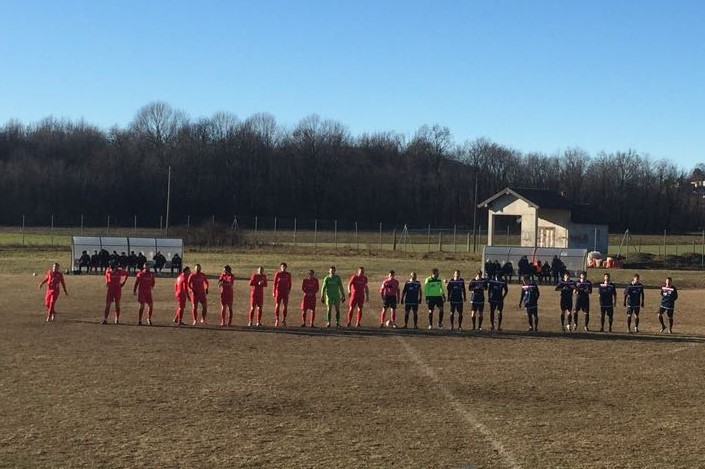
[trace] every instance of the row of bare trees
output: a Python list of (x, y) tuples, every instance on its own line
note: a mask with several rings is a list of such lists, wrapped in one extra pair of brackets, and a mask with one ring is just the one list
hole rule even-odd
[(235, 214), (351, 220), (400, 224), (471, 225), (475, 204), (507, 186), (563, 190), (575, 202), (593, 204), (612, 229), (630, 228), (637, 231), (696, 230), (704, 226), (700, 199), (692, 194), (688, 173), (671, 162), (627, 151), (592, 156), (579, 149), (569, 149), (559, 154), (524, 153), (482, 138), (458, 144), (447, 128), (438, 125), (421, 127), (411, 138), (392, 132), (352, 136), (343, 124), (313, 115), (302, 119), (294, 128), (283, 128), (271, 115), (258, 114), (242, 120), (227, 112), (196, 120), (160, 101), (142, 107), (128, 127), (102, 130), (87, 123), (48, 119), (29, 125), (11, 121), (0, 128), (0, 224), (15, 224), (24, 213), (28, 223), (44, 223), (52, 213), (60, 220), (75, 220), (80, 213), (95, 221), (110, 213), (116, 220), (126, 220), (135, 215), (144, 220), (158, 220), (166, 205), (167, 167), (172, 166), (172, 220), (216, 217), (227, 220)]

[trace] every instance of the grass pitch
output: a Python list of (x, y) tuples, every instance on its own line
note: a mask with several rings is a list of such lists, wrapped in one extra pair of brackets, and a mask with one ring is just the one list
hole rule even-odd
[[(446, 278), (458, 267), (468, 279), (478, 260), (440, 257), (342, 257), (264, 252), (230, 253), (187, 253), (187, 263), (202, 262), (206, 273), (215, 274), (228, 262), (238, 277), (235, 296), (236, 328), (173, 326), (172, 278), (157, 278), (154, 327), (137, 326), (131, 278), (123, 293), (123, 325), (98, 325), (105, 295), (100, 276), (67, 276), (69, 295), (60, 297), (56, 323), (45, 324), (39, 282), (52, 260), (66, 258), (64, 251), (0, 251), (1, 375), (0, 466), (10, 467), (527, 467), (699, 467), (705, 459), (704, 439), (705, 399), (702, 370), (705, 365), (705, 326), (701, 320), (703, 273), (675, 272), (674, 283), (682, 289), (677, 303), (675, 335), (658, 334), (656, 289), (648, 289), (640, 334), (626, 334), (623, 307), (617, 307), (614, 333), (560, 333), (557, 292), (542, 286), (540, 304), (541, 333), (527, 334), (524, 313), (518, 309), (518, 286), (510, 285), (503, 333), (379, 330), (379, 284), (389, 268), (394, 268), (403, 280), (412, 268), (424, 278), (435, 265)], [(306, 269), (315, 268), (320, 277), (332, 262), (345, 277), (359, 265), (367, 267), (372, 298), (364, 313), (363, 330), (298, 328), (298, 285)], [(270, 277), (281, 260), (287, 261), (296, 281), (287, 329), (273, 329), (271, 295), (266, 303), (263, 329), (246, 329), (246, 277), (261, 263)], [(209, 299), (211, 325), (218, 322), (217, 289), (212, 284)], [(641, 272), (647, 286), (657, 287), (666, 271)], [(615, 281), (626, 282), (633, 272), (614, 270)], [(595, 330), (599, 320), (594, 294), (591, 324)], [(322, 326), (323, 310), (318, 309), (317, 323)], [(420, 326), (426, 327), (426, 315), (420, 314)], [(596, 282), (602, 271), (589, 275)]]

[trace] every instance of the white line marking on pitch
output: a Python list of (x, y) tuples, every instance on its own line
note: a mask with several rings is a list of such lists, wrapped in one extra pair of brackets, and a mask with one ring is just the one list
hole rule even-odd
[(446, 399), (458, 415), (467, 423), (478, 431), (490, 442), (492, 447), (499, 455), (503, 457), (508, 467), (517, 469), (521, 467), (516, 461), (512, 453), (499, 442), (491, 430), (486, 426), (475, 418), (475, 416), (458, 400), (441, 380), (434, 370), (425, 362), (416, 349), (411, 346), (403, 337), (397, 336), (398, 341), (402, 344), (407, 353), (414, 362), (443, 393)]

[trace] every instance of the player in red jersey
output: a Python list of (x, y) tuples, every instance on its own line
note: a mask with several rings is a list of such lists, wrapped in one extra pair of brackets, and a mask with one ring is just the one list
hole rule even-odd
[(182, 271), (177, 277), (174, 285), (174, 289), (177, 305), (176, 313), (173, 322), (179, 325), (183, 325), (183, 315), (187, 301), (191, 300), (188, 289), (188, 280), (190, 276), (190, 267), (185, 266)]
[(351, 276), (348, 283), (348, 295), (350, 299), (347, 317), (347, 327), (351, 327), (353, 312), (357, 306), (356, 327), (360, 327), (363, 307), (365, 302), (369, 301), (369, 297), (368, 280), (364, 273), (364, 267), (359, 267), (357, 273)]
[(60, 290), (62, 287), (64, 292), (68, 297), (68, 295), (63, 275), (60, 271), (60, 267), (58, 263), (54, 263), (51, 269), (47, 271), (45, 278), (39, 285), (39, 290), (47, 283), (47, 290), (45, 294), (45, 305), (47, 309), (46, 316), (46, 320), (47, 322), (55, 320), (55, 305), (60, 294)]
[(315, 317), (316, 295), (319, 290), (319, 281), (314, 275), (314, 270), (309, 270), (307, 278), (303, 278), (302, 285), (303, 296), (301, 304), (301, 327), (306, 327), (306, 315), (307, 311), (311, 310), (310, 327), (315, 327)]
[(140, 304), (138, 316), (138, 325), (142, 325), (142, 320), (145, 304), (148, 306), (148, 310), (147, 325), (152, 325), (152, 321), (151, 321), (153, 310), (152, 290), (155, 284), (155, 279), (149, 267), (145, 264), (142, 269), (136, 274), (136, 278), (133, 290), (133, 295), (137, 295), (139, 304)]
[(202, 305), (201, 317), (200, 324), (206, 324), (207, 308), (207, 296), (209, 287), (209, 283), (206, 275), (201, 270), (201, 264), (195, 264), (195, 272), (189, 276), (187, 284), (188, 288), (191, 293), (192, 309), (192, 325), (196, 325), (198, 316), (198, 303)]
[(233, 312), (232, 308), (233, 302), (233, 286), (235, 278), (229, 265), (225, 265), (223, 271), (218, 280), (218, 284), (220, 288), (221, 296), (220, 295), (221, 307), (221, 327), (226, 325), (225, 319), (226, 309), (228, 310), (228, 317), (227, 326), (231, 326), (232, 322)]
[(251, 288), (250, 301), (250, 309), (249, 313), (248, 326), (252, 326), (255, 309), (257, 309), (256, 325), (261, 327), (262, 310), (264, 294), (264, 289), (267, 285), (267, 279), (262, 266), (259, 266), (256, 271), (250, 278), (249, 284)]
[(275, 300), (275, 327), (279, 326), (280, 309), (280, 305), (283, 305), (282, 312), (282, 326), (286, 327), (286, 322), (288, 307), (289, 296), (292, 284), (291, 274), (287, 270), (287, 263), (280, 263), (280, 270), (274, 275), (273, 282), (273, 296)]
[(113, 262), (105, 272), (105, 279), (107, 291), (106, 296), (106, 302), (102, 324), (107, 324), (111, 303), (115, 302), (115, 324), (119, 324), (120, 308), (121, 290), (128, 278), (128, 273), (117, 266), (117, 263)]
[(380, 327), (384, 327), (387, 307), (390, 309), (390, 320), (386, 322), (386, 326), (390, 326), (396, 329), (396, 309), (400, 299), (400, 293), (399, 282), (395, 278), (395, 274), (394, 270), (390, 270), (387, 278), (383, 281), (380, 289), (380, 293), (383, 304), (380, 315)]

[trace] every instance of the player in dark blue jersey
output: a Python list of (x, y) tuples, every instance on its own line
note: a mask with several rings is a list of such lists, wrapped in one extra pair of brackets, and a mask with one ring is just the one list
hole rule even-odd
[(590, 303), (589, 296), (592, 292), (592, 283), (587, 278), (587, 272), (581, 272), (578, 280), (575, 285), (575, 289), (577, 293), (576, 297), (574, 313), (573, 314), (573, 322), (577, 325), (578, 313), (581, 309), (584, 313), (584, 330), (589, 332), (589, 319)]
[[(573, 306), (573, 296), (575, 288), (575, 282), (570, 277), (570, 273), (566, 270), (563, 274), (563, 279), (556, 285), (555, 290), (560, 292), (561, 327), (563, 331), (571, 332), (571, 317)], [(572, 329), (574, 331), (577, 327), (577, 322), (575, 322)]]
[(401, 304), (405, 306), (404, 328), (408, 327), (409, 313), (413, 311), (413, 317), (414, 329), (418, 329), (418, 309), (422, 299), (422, 285), (417, 279), (417, 275), (415, 272), (411, 272), (409, 280), (404, 285), (401, 296)]
[(538, 301), (540, 294), (539, 287), (534, 281), (530, 279), (529, 275), (524, 275), (522, 282), (522, 286), (519, 304), (520, 309), (523, 306), (526, 310), (529, 326), (529, 331), (538, 331)]
[(464, 302), (467, 301), (465, 284), (464, 279), (460, 275), (460, 270), (455, 270), (452, 279), (448, 280), (447, 287), (448, 300), (450, 304), (450, 329), (453, 330), (455, 313), (457, 312), (458, 316), (458, 331), (462, 331), (463, 311)]
[(668, 333), (672, 333), (675, 302), (679, 296), (676, 287), (672, 285), (672, 277), (666, 277), (665, 281), (665, 285), (661, 287), (660, 293), (661, 297), (658, 318), (661, 325), (660, 333), (666, 331), (666, 327), (664, 323), (663, 316), (664, 312), (667, 315), (669, 324), (668, 329)]
[(489, 304), (490, 306), (490, 311), (491, 331), (495, 331), (495, 310), (497, 313), (497, 331), (502, 331), (502, 326), (504, 299), (508, 293), (507, 282), (502, 278), (501, 273), (498, 273), (496, 278), (492, 279), (487, 282)]
[(617, 292), (616, 285), (611, 281), (609, 273), (604, 273), (603, 282), (598, 285), (598, 290), (601, 314), (601, 325), (600, 332), (604, 332), (605, 320), (606, 315), (608, 318), (608, 331), (612, 333), (614, 306), (617, 299)]
[(485, 300), (484, 290), (487, 290), (487, 281), (482, 276), (482, 271), (478, 270), (474, 278), (469, 283), (468, 288), (470, 295), (472, 327), (475, 331), (477, 323), (477, 330), (482, 330), (483, 315)]
[(640, 308), (644, 307), (644, 287), (640, 282), (640, 277), (638, 273), (634, 274), (632, 282), (625, 287), (624, 294), (624, 305), (627, 309), (627, 324), (628, 332), (632, 332), (631, 328), (632, 316), (634, 314), (634, 332), (639, 332), (639, 318)]

